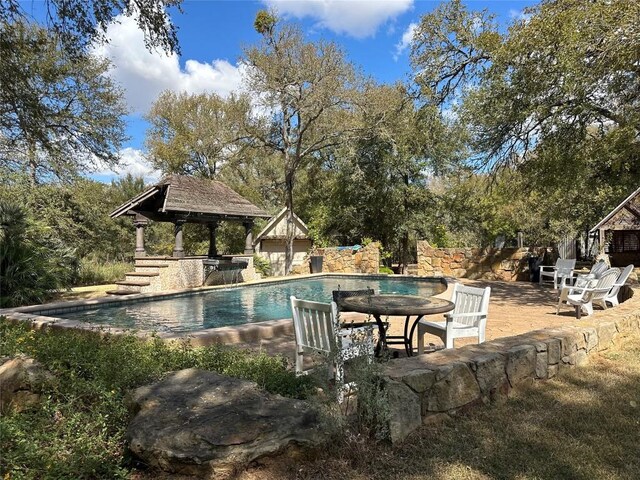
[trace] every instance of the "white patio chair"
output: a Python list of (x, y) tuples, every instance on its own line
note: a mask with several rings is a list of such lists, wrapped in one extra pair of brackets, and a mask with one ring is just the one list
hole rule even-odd
[(603, 300), (609, 293), (616, 280), (620, 275), (620, 270), (617, 268), (611, 268), (601, 275), (601, 277), (595, 281), (595, 284), (583, 287), (571, 287), (566, 299), (567, 304), (575, 306), (576, 312), (576, 318), (580, 320), (582, 311), (587, 315), (593, 314), (593, 303), (600, 304), (604, 309), (608, 308)]
[(575, 259), (559, 259), (556, 262), (555, 266), (540, 266), (539, 283), (541, 284), (545, 278), (551, 279), (554, 285), (554, 289), (558, 289), (559, 287), (571, 282), (576, 261)]
[(618, 277), (610, 290), (604, 298), (600, 299), (596, 299), (593, 303), (601, 306), (605, 309), (607, 307), (606, 302), (610, 303), (612, 307), (619, 305), (618, 294), (622, 286), (626, 284), (629, 276), (634, 269), (634, 265), (631, 264), (624, 268)]
[(592, 267), (588, 274), (580, 274), (575, 277), (575, 282), (573, 286), (565, 285), (562, 286), (557, 306), (556, 315), (559, 314), (560, 307), (567, 301), (567, 297), (574, 287), (583, 288), (596, 286), (595, 285), (602, 274), (609, 269), (605, 261), (597, 261)]
[(370, 362), (374, 357), (372, 326), (357, 328), (340, 328), (337, 305), (334, 301), (331, 304), (301, 300), (292, 295), (290, 298), (293, 317), (296, 346), (295, 372), (299, 375), (307, 373), (304, 369), (304, 354), (309, 351), (321, 353), (330, 359), (329, 378), (335, 378), (335, 383), (338, 401), (343, 402), (344, 394), (354, 388), (353, 384), (344, 384), (344, 361), (365, 355)]
[(455, 283), (451, 299), (455, 306), (453, 311), (444, 315), (446, 321), (434, 322), (422, 319), (418, 323), (418, 354), (424, 353), (424, 334), (428, 333), (438, 336), (443, 342), (446, 348), (454, 348), (454, 339), (466, 337), (478, 337), (478, 343), (484, 343), (490, 293), (490, 287), (482, 288), (470, 287)]

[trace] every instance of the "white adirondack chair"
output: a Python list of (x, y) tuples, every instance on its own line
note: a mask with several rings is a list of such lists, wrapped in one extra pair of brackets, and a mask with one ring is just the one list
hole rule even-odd
[(559, 297), (556, 313), (556, 315), (559, 314), (560, 307), (567, 301), (567, 297), (574, 287), (585, 288), (594, 286), (600, 277), (608, 268), (606, 262), (602, 261), (597, 261), (592, 267), (589, 273), (577, 275), (574, 286), (563, 285)]
[(573, 271), (575, 267), (576, 259), (563, 259), (559, 258), (556, 262), (555, 266), (540, 266), (539, 284), (540, 284), (546, 279), (551, 279), (554, 285), (554, 289), (558, 289), (560, 285), (563, 286), (570, 282), (573, 277)]
[(609, 268), (606, 262), (601, 260), (595, 263), (591, 268), (589, 274), (580, 274), (576, 276), (577, 280), (584, 279), (597, 279)]
[(634, 270), (634, 266), (635, 265), (631, 264), (624, 268), (618, 277), (610, 290), (604, 298), (600, 299), (596, 299), (593, 303), (597, 304), (605, 308), (607, 307), (607, 302), (610, 303), (612, 307), (619, 304), (618, 298), (618, 294), (622, 286), (624, 286), (627, 281), (630, 274)]
[(617, 268), (611, 268), (601, 275), (594, 285), (582, 287), (572, 287), (568, 293), (566, 301), (569, 305), (573, 305), (576, 310), (576, 316), (579, 320), (583, 311), (587, 315), (593, 314), (593, 303), (601, 305), (604, 309), (608, 308), (603, 300), (609, 293), (616, 280), (620, 275), (620, 270)]
[(490, 293), (490, 287), (482, 288), (471, 287), (456, 283), (453, 289), (451, 300), (455, 305), (454, 310), (444, 315), (446, 321), (434, 322), (422, 319), (418, 323), (418, 354), (424, 353), (424, 334), (428, 333), (438, 336), (443, 342), (446, 348), (454, 348), (454, 339), (466, 337), (478, 337), (478, 343), (484, 343)]
[(331, 361), (329, 372), (329, 378), (335, 378), (335, 382), (338, 401), (342, 402), (345, 394), (353, 388), (353, 384), (344, 384), (344, 361), (364, 355), (372, 361), (374, 350), (373, 343), (372, 326), (357, 328), (340, 328), (337, 305), (334, 301), (330, 304), (302, 300), (292, 296), (290, 297), (296, 343), (296, 350), (295, 371), (298, 375), (307, 373), (304, 369), (304, 353), (310, 351), (320, 353), (328, 357)]

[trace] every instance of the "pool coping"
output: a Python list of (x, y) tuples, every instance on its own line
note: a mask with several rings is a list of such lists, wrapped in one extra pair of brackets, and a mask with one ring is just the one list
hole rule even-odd
[(413, 280), (423, 279), (432, 281), (436, 280), (445, 285), (446, 291), (438, 295), (445, 295), (449, 290), (456, 279), (442, 276), (426, 276), (327, 272), (315, 274), (296, 275), (263, 279), (231, 285), (206, 286), (186, 289), (128, 295), (124, 297), (103, 297), (91, 299), (49, 303), (0, 310), (0, 316), (4, 316), (13, 322), (27, 322), (35, 329), (73, 329), (98, 333), (119, 335), (133, 334), (141, 338), (154, 337), (169, 341), (186, 341), (195, 346), (215, 344), (233, 344), (257, 342), (261, 340), (294, 333), (292, 319), (290, 318), (250, 323), (240, 325), (210, 328), (187, 333), (165, 332), (128, 329), (113, 326), (57, 317), (56, 314), (84, 310), (102, 306), (116, 306), (191, 295), (195, 293), (206, 293), (211, 291), (236, 289), (245, 286), (269, 285), (304, 279), (328, 277), (358, 277), (405, 278)]

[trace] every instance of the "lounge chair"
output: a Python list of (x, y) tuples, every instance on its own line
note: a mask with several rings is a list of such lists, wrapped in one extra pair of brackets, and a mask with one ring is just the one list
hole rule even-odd
[(338, 307), (334, 301), (331, 304), (301, 300), (291, 295), (290, 300), (293, 317), (296, 345), (296, 351), (295, 370), (298, 375), (306, 373), (304, 369), (304, 353), (310, 351), (318, 352), (330, 358), (329, 378), (335, 378), (335, 382), (338, 402), (342, 403), (345, 393), (350, 391), (354, 385), (344, 383), (344, 361), (364, 355), (368, 359), (373, 360), (373, 345), (372, 326), (357, 328), (340, 328), (339, 323)]
[(601, 275), (601, 277), (594, 282), (596, 283), (583, 287), (579, 287), (575, 286), (570, 288), (566, 296), (566, 303), (574, 306), (576, 311), (576, 318), (580, 319), (583, 311), (587, 315), (593, 314), (593, 303), (597, 304), (601, 306), (605, 309), (607, 308), (604, 298), (608, 295), (612, 287), (616, 280), (620, 275), (620, 270), (617, 268), (611, 268)]
[(450, 313), (445, 314), (445, 321), (439, 322), (434, 322), (421, 319), (418, 323), (418, 354), (424, 353), (424, 334), (428, 333), (438, 336), (443, 342), (446, 348), (454, 348), (454, 339), (466, 337), (478, 337), (478, 343), (484, 343), (490, 293), (490, 287), (482, 288), (471, 287), (456, 283), (454, 287), (451, 300), (455, 305), (454, 310)]
[(560, 287), (572, 282), (573, 276), (573, 271), (575, 267), (576, 259), (561, 259), (559, 258), (554, 266), (540, 266), (540, 270), (539, 283), (541, 284), (544, 279), (551, 279), (554, 285), (554, 289), (558, 289)]
[(618, 298), (618, 294), (622, 286), (624, 286), (626, 283), (630, 274), (634, 270), (634, 266), (635, 265), (631, 264), (624, 268), (618, 277), (610, 290), (605, 297), (601, 299), (597, 299), (594, 303), (595, 303), (606, 308), (608, 303), (610, 303), (612, 307), (619, 304)]

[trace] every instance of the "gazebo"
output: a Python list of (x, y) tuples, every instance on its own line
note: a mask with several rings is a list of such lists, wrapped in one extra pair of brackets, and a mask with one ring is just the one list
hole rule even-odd
[(128, 215), (133, 217), (136, 230), (136, 257), (146, 256), (144, 244), (144, 229), (149, 220), (161, 222), (170, 222), (174, 224), (175, 244), (172, 257), (184, 257), (183, 238), (182, 228), (185, 223), (206, 224), (209, 229), (209, 248), (207, 256), (210, 258), (217, 257), (216, 242), (216, 230), (220, 221), (241, 222), (245, 228), (245, 254), (253, 253), (252, 229), (255, 218), (270, 218), (270, 215), (219, 181), (180, 175), (170, 175), (123, 204), (110, 213), (111, 218)]
[(599, 222), (589, 233), (598, 234), (600, 251), (604, 252), (605, 246), (608, 246), (608, 251), (612, 266), (625, 266), (631, 263), (636, 265), (640, 264), (640, 188), (638, 188)]

